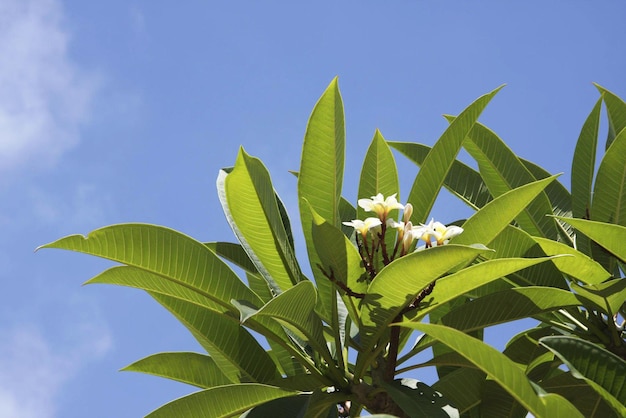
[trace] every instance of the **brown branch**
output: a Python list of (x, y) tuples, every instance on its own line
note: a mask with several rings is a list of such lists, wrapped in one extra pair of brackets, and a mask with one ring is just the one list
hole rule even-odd
[(330, 274), (326, 272), (319, 262), (317, 265), (324, 275), (326, 277), (333, 283), (338, 287), (344, 291), (348, 295), (360, 299), (364, 299), (367, 294), (352, 291), (347, 285), (342, 282), (337, 280), (334, 275), (332, 268), (330, 268)]

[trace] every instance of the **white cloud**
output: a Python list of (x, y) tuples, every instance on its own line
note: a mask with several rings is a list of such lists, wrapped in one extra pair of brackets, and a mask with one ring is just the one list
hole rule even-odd
[(92, 323), (82, 322), (78, 324), (67, 324), (73, 327), (75, 335), (70, 336), (68, 344), (48, 340), (38, 329), (31, 326), (22, 326), (9, 330), (3, 330), (3, 339), (0, 345), (0, 417), (41, 418), (51, 418), (56, 416), (56, 408), (57, 398), (65, 383), (75, 375), (86, 363), (103, 355), (110, 349), (112, 344), (110, 334), (106, 328)]
[(88, 117), (90, 103), (95, 91), (95, 80), (73, 63), (68, 54), (69, 34), (63, 26), (63, 10), (58, 0), (0, 0), (0, 90), (0, 172), (26, 166), (45, 167), (55, 162), (62, 153), (76, 144), (79, 139), (79, 127)]

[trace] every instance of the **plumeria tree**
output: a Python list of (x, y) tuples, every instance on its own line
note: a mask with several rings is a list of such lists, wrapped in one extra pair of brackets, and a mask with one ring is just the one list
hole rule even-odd
[[(477, 99), (457, 116), (448, 116), (450, 125), (434, 145), (386, 141), (377, 130), (365, 156), (358, 187), (359, 198), (355, 205), (342, 196), (345, 143), (343, 102), (335, 78), (315, 105), (307, 126), (297, 182), (300, 221), (312, 275), (306, 276), (296, 255), (291, 221), (263, 163), (240, 148), (234, 166), (220, 170), (217, 181), (218, 196), (237, 242), (201, 242), (168, 228), (144, 224), (123, 224), (100, 228), (86, 236), (72, 235), (42, 247), (79, 251), (120, 262), (87, 282), (130, 286), (147, 292), (187, 327), (207, 353), (157, 353), (124, 368), (188, 383), (200, 389), (151, 412), (148, 417), (323, 417), (358, 416), (364, 411), (379, 417), (524, 417), (529, 412), (538, 417), (605, 417), (626, 415), (626, 372), (624, 332), (626, 225), (626, 103), (599, 86), (601, 96), (582, 129), (574, 157), (571, 193), (543, 168), (517, 157), (499, 137), (476, 120), (499, 88)], [(440, 189), (446, 188), (475, 211), (472, 216), (447, 227), (430, 216)], [(481, 341), (486, 327), (528, 317), (537, 319), (538, 325), (515, 336), (502, 353)], [(392, 147), (421, 167), (406, 198), (401, 204), (398, 176)], [(609, 135), (603, 160), (594, 174), (601, 103), (607, 107)], [(436, 366), (439, 380), (430, 386), (419, 380), (421, 367)], [(477, 171), (456, 159), (463, 147), (477, 162)], [(419, 364), (415, 356), (431, 349), (433, 359)]]

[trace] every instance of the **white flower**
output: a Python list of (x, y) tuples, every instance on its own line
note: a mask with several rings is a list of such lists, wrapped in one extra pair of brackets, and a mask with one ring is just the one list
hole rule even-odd
[(389, 218), (386, 220), (386, 224), (387, 228), (391, 228), (395, 229), (399, 232), (403, 232), (405, 227), (405, 222), (396, 222), (393, 218)]
[[(420, 239), (426, 242), (426, 247), (433, 245), (443, 245), (448, 243), (450, 239), (460, 234), (464, 231), (463, 228), (453, 225), (447, 227), (443, 224), (439, 222), (435, 222), (433, 218), (428, 224), (421, 224), (418, 226), (413, 228), (413, 234)], [(431, 244), (431, 237), (435, 238), (435, 243)]]
[(361, 235), (365, 237), (368, 231), (375, 228), (380, 227), (382, 223), (379, 218), (370, 217), (363, 220), (353, 220), (350, 222), (343, 222), (344, 225), (352, 227), (357, 231), (361, 233)]
[(371, 212), (375, 212), (381, 220), (385, 220), (388, 214), (391, 210), (398, 209), (404, 209), (404, 206), (397, 201), (395, 193), (385, 199), (381, 193), (379, 193), (370, 199), (366, 199), (366, 198), (358, 200), (358, 205), (366, 211)]

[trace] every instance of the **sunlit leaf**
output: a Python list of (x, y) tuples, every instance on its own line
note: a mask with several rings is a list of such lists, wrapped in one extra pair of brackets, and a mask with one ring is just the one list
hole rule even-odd
[(568, 254), (572, 257), (559, 257), (552, 260), (559, 270), (571, 277), (588, 284), (592, 284), (601, 283), (612, 276), (598, 263), (586, 255), (567, 245), (552, 240), (536, 237), (532, 237), (540, 246), (543, 251), (548, 255)]
[[(600, 115), (602, 99), (600, 98), (595, 105), (585, 122), (581, 130), (576, 146), (572, 163), (571, 184), (573, 217), (580, 218), (588, 217), (591, 209), (592, 185), (596, 162), (596, 155), (598, 135), (600, 120)], [(587, 255), (591, 255), (591, 249), (589, 241), (583, 234), (576, 237), (576, 244), (578, 249)], [(559, 214), (554, 213), (559, 216), (567, 216)]]
[(343, 104), (336, 77), (331, 82), (316, 104), (309, 119), (304, 139), (300, 169), (298, 177), (298, 196), (301, 222), (307, 248), (309, 259), (319, 291), (320, 312), (325, 319), (330, 318), (333, 303), (334, 287), (317, 268), (319, 261), (312, 238), (312, 224), (311, 207), (323, 218), (336, 227), (341, 227), (341, 219), (339, 215), (344, 164), (345, 142), (344, 112)]
[(483, 248), (476, 248), (451, 244), (412, 253), (393, 262), (381, 270), (368, 287), (367, 295), (362, 304), (361, 311), (361, 318), (363, 325), (361, 332), (363, 350), (359, 353), (355, 375), (359, 376), (369, 364), (374, 354), (373, 350), (378, 339), (389, 331), (387, 327), (406, 306), (413, 301), (416, 295), (432, 282), (454, 267), (462, 263), (471, 261), (478, 255), (487, 251)]
[(195, 418), (199, 417), (212, 418), (217, 418), (237, 416), (254, 407), (276, 399), (297, 395), (299, 391), (293, 391), (265, 385), (248, 383), (215, 387), (188, 395), (168, 403), (147, 415), (146, 418)]
[(626, 227), (613, 224), (574, 218), (564, 218), (558, 217), (564, 221), (567, 222), (586, 235), (617, 257), (626, 263)]
[(182, 382), (202, 388), (207, 388), (235, 383), (231, 381), (223, 374), (210, 356), (189, 352), (167, 352), (152, 355), (128, 365), (121, 370), (126, 371), (131, 371), (144, 373), (162, 377)]
[(232, 299), (249, 301), (253, 303), (260, 303), (259, 299), (234, 273), (228, 266), (203, 244), (179, 232), (163, 227), (146, 224), (120, 224), (106, 227), (92, 231), (87, 237), (80, 235), (72, 235), (42, 246), (39, 248), (57, 248), (90, 254), (136, 267), (159, 276), (164, 280), (168, 280), (186, 287), (216, 302), (228, 310), (235, 310), (230, 303)]
[(301, 273), (285, 229), (275, 194), (268, 171), (260, 160), (250, 156), (241, 148), (232, 171), (226, 175), (223, 181), (224, 188), (222, 205), (235, 234), (241, 243), (248, 256), (262, 276), (270, 282), (274, 281), (281, 290), (285, 290), (301, 280)]

